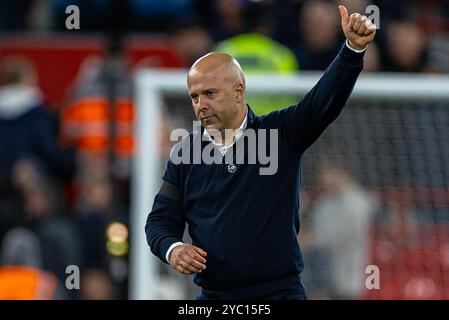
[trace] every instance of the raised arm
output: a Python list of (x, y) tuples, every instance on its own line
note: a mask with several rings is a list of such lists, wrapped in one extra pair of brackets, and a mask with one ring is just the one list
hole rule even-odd
[(346, 38), (345, 43), (337, 56), (318, 82), (297, 105), (272, 113), (280, 132), (280, 136), (287, 140), (302, 151), (309, 147), (321, 134), (330, 123), (335, 120), (345, 105), (352, 91), (356, 81), (363, 67), (363, 60), (364, 52), (368, 45), (374, 38), (376, 27), (365, 16), (355, 13), (349, 16), (345, 6), (339, 6), (340, 11), (342, 28)]

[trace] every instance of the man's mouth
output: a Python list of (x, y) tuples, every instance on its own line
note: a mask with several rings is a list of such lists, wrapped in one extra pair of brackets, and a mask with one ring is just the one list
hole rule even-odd
[(203, 116), (202, 121), (207, 121), (213, 118), (214, 117), (216, 117), (214, 115), (210, 115), (205, 117), (204, 118)]

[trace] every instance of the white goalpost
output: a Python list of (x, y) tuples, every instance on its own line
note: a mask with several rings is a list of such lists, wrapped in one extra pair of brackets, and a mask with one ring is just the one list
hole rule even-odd
[[(159, 147), (160, 129), (165, 105), (163, 95), (188, 97), (186, 81), (186, 71), (172, 71), (157, 69), (146, 69), (138, 72), (135, 76), (135, 129), (136, 147), (132, 173), (130, 226), (131, 244), (129, 275), (129, 299), (160, 299), (161, 278), (158, 269), (160, 262), (151, 252), (147, 243), (144, 230), (147, 216), (151, 209), (154, 197), (160, 188), (162, 174), (161, 170), (165, 160), (161, 158)], [(362, 74), (358, 80), (350, 100), (377, 101), (401, 101), (402, 105), (416, 102), (445, 104), (449, 110), (449, 76), (432, 76), (412, 74), (405, 75), (387, 74)], [(321, 73), (302, 72), (294, 76), (282, 76), (269, 74), (261, 75), (247, 75), (247, 93), (256, 94), (296, 95), (299, 99), (312, 88), (319, 78)]]

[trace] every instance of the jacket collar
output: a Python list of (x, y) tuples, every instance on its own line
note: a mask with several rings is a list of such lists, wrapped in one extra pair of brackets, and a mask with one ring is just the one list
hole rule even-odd
[(254, 112), (253, 112), (251, 108), (247, 103), (247, 128), (249, 127), (253, 127), (255, 122), (256, 116)]

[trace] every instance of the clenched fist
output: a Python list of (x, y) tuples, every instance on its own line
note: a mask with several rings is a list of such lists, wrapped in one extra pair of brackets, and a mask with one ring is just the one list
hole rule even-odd
[(177, 246), (170, 252), (169, 261), (170, 265), (177, 271), (184, 274), (189, 275), (193, 273), (199, 273), (206, 269), (206, 259), (207, 253), (200, 248), (190, 244), (183, 244), (178, 246)]
[(341, 23), (343, 30), (344, 34), (348, 41), (350, 46), (355, 49), (360, 50), (364, 49), (369, 43), (373, 41), (376, 31), (376, 26), (365, 16), (358, 13), (354, 13), (349, 16), (348, 12), (345, 6), (341, 5), (339, 7), (341, 18)]

